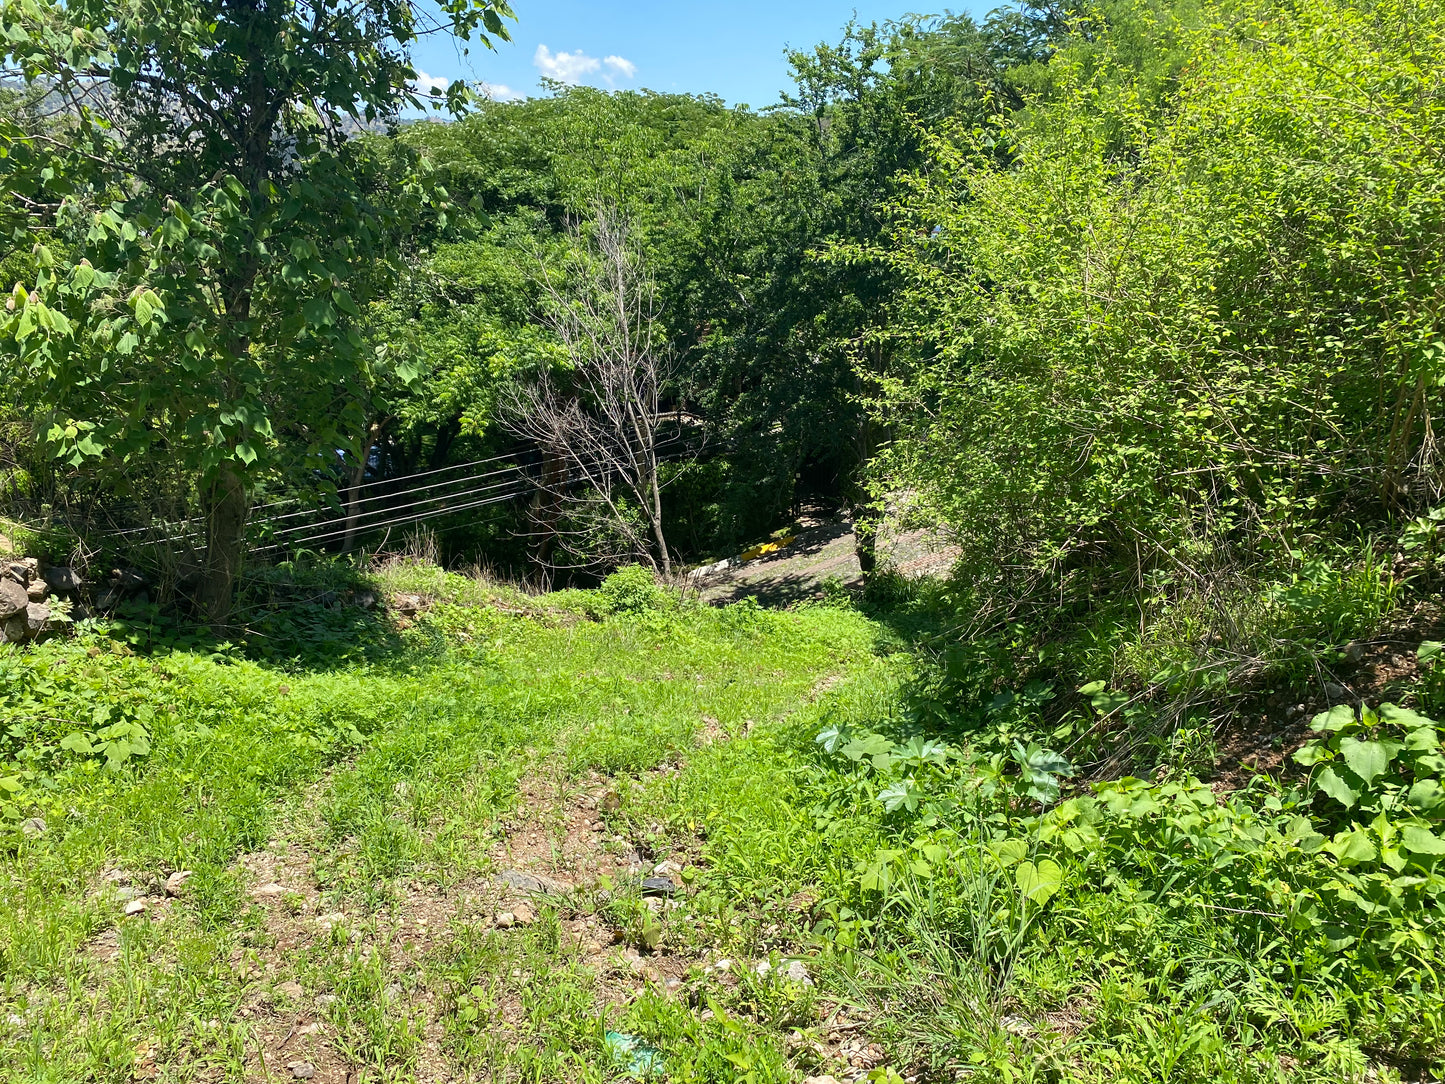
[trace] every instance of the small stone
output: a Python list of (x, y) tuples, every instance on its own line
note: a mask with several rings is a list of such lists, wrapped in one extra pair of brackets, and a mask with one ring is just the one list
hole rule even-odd
[(288, 891), (282, 884), (271, 882), (256, 887), (252, 892), (252, 896), (269, 897), (273, 897), (283, 895)]
[(1346, 658), (1351, 662), (1358, 663), (1362, 660), (1365, 650), (1365, 645), (1357, 640), (1347, 645), (1344, 651)]
[(52, 591), (63, 593), (70, 593), (80, 590), (84, 582), (82, 577), (71, 568), (67, 566), (57, 566), (46, 570), (43, 574), (44, 579)]
[(132, 881), (133, 876), (129, 871), (117, 869), (106, 873), (102, 879), (107, 883), (120, 884), (128, 884)]
[(29, 586), (31, 579), (31, 570), (24, 561), (11, 561), (5, 567), (3, 575), (22, 586)]
[(600, 801), (600, 807), (607, 812), (615, 812), (620, 809), (621, 801), (619, 793), (615, 790), (609, 790), (602, 797)]
[(145, 913), (148, 909), (148, 905), (146, 899), (134, 899), (127, 903), (123, 909), (125, 916), (133, 916)]
[(136, 899), (140, 896), (140, 892), (136, 888), (128, 886), (122, 886), (114, 889), (114, 897), (117, 902), (124, 903)]
[[(0, 643), (21, 643), (28, 639), (29, 631), (27, 621), (24, 613), (18, 613), (3, 620), (3, 625), (0, 625)], [(1, 583), (10, 581), (0, 581)]]
[(20, 831), (28, 838), (35, 839), (45, 834), (47, 830), (47, 824), (43, 818), (33, 817), (20, 822)]
[(492, 881), (524, 893), (544, 895), (557, 895), (564, 894), (571, 890), (572, 886), (556, 879), (515, 870), (506, 870), (495, 875)]
[(1324, 685), (1324, 691), (1328, 699), (1332, 701), (1342, 700), (1345, 697), (1346, 691), (1344, 687), (1334, 682), (1326, 682)]
[(146, 577), (138, 571), (127, 569), (123, 570), (113, 570), (111, 584), (112, 588), (128, 593), (140, 590), (146, 586)]
[(773, 970), (772, 964), (768, 960), (763, 960), (758, 963), (755, 968), (755, 973), (760, 976), (765, 976)]
[(650, 877), (642, 879), (641, 888), (643, 896), (672, 896), (679, 890), (677, 884), (668, 877)]
[(513, 911), (517, 924), (522, 925), (532, 925), (536, 920), (536, 913), (528, 904), (519, 904), (514, 907)]
[(783, 973), (790, 982), (807, 986), (814, 985), (805, 965), (801, 960), (793, 960), (787, 966)]
[(31, 603), (45, 601), (48, 596), (48, 588), (43, 580), (37, 580), (30, 583), (27, 587), (27, 596)]
[(508, 929), (512, 928), (518, 924), (518, 919), (515, 913), (509, 911), (497, 914), (495, 918), (495, 925), (500, 929)]
[(1003, 1017), (1001, 1022), (1005, 1030), (1014, 1035), (1025, 1037), (1030, 1035), (1034, 1032), (1034, 1028), (1025, 1018), (1015, 1015), (1008, 1015)]
[(318, 1008), (324, 1010), (335, 1004), (338, 999), (335, 995), (327, 994), (317, 995), (315, 1000)]
[(683, 872), (683, 867), (676, 862), (669, 860), (664, 860), (653, 867), (652, 873), (656, 876), (661, 877), (673, 877), (678, 876)]
[(0, 579), (0, 618), (9, 618), (19, 614), (23, 614), (30, 601), (26, 587), (8, 578)]
[(293, 1061), (285, 1066), (295, 1079), (309, 1079), (315, 1076), (316, 1070), (314, 1066), (310, 1063), (305, 1061)]
[(277, 985), (276, 991), (294, 1000), (298, 1000), (304, 996), (304, 990), (300, 983), (293, 981), (287, 981)]
[(181, 895), (186, 885), (193, 875), (193, 871), (187, 870), (172, 872), (164, 883), (164, 890), (167, 896), (174, 897)]
[(820, 1076), (812, 1076), (804, 1078), (802, 1084), (842, 1084), (833, 1075), (822, 1075)]
[(338, 912), (323, 916), (316, 918), (317, 923), (324, 931), (328, 932), (344, 922), (346, 917), (344, 913)]

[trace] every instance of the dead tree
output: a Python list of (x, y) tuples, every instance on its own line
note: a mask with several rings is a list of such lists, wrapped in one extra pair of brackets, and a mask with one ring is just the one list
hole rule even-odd
[(615, 207), (598, 206), (589, 230), (573, 229), (571, 252), (562, 265), (542, 268), (547, 322), (561, 343), (567, 362), (565, 369), (541, 371), (531, 382), (515, 386), (504, 402), (503, 421), (513, 433), (538, 445), (547, 466), (537, 481), (542, 499), (534, 504), (543, 511), (544, 553), (556, 545), (579, 566), (595, 566), (628, 559), (645, 561), (665, 575), (671, 572), (671, 558), (664, 535), (659, 474), (662, 387), (670, 371), (671, 356), (660, 324), (657, 290), (631, 237), (627, 221)]

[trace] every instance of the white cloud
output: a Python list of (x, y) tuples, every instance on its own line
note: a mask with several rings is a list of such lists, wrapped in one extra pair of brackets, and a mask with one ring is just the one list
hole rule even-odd
[(620, 56), (611, 55), (604, 58), (603, 63), (617, 73), (629, 79), (634, 78), (637, 70), (636, 65), (630, 61)]
[(614, 84), (614, 76), (620, 76), (630, 79), (634, 78), (637, 70), (636, 65), (622, 56), (612, 55), (600, 60), (587, 54), (580, 50), (570, 53), (563, 51), (553, 54), (545, 44), (539, 44), (534, 55), (534, 64), (544, 77), (563, 83), (574, 85), (582, 81), (583, 77), (599, 72), (604, 66), (609, 70), (600, 77), (610, 86)]
[(520, 99), (525, 96), (504, 84), (494, 84), (483, 81), (478, 84), (479, 91), (487, 97), (495, 101), (514, 101)]
[(445, 93), (451, 81), (443, 77), (434, 77), (419, 69), (412, 83), (413, 90), (422, 95), (428, 95), (435, 91), (439, 93)]
[(577, 84), (582, 77), (598, 70), (601, 65), (601, 61), (582, 52), (568, 53), (564, 51), (553, 54), (545, 44), (539, 44), (534, 55), (534, 64), (544, 77), (564, 83)]

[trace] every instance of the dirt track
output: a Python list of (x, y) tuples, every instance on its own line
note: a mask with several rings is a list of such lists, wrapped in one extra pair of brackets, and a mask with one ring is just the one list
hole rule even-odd
[[(751, 596), (768, 605), (781, 605), (822, 596), (824, 582), (833, 578), (852, 588), (861, 584), (862, 575), (855, 551), (855, 538), (850, 521), (830, 521), (803, 527), (798, 531), (791, 547), (698, 579), (703, 599), (720, 604)], [(884, 534), (878, 548), (879, 563), (891, 563), (907, 577), (946, 573), (954, 558), (955, 550), (931, 531), (921, 530)]]

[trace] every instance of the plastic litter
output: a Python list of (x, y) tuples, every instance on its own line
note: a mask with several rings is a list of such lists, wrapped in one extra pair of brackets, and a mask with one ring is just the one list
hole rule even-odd
[(645, 877), (640, 883), (642, 896), (659, 896), (670, 897), (676, 894), (678, 890), (678, 886), (671, 878), (662, 876)]
[(607, 1031), (603, 1042), (614, 1062), (628, 1075), (640, 1078), (662, 1074), (664, 1066), (664, 1056), (660, 1051), (646, 1044), (636, 1037), (623, 1033)]

